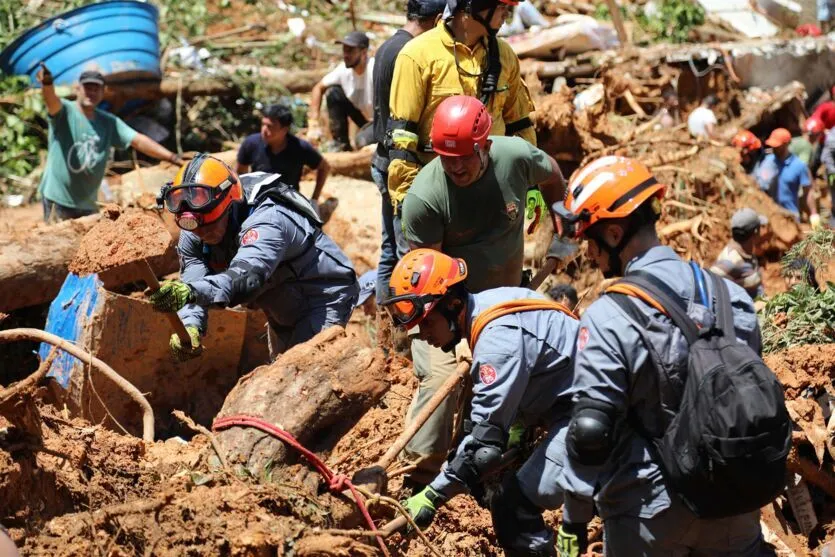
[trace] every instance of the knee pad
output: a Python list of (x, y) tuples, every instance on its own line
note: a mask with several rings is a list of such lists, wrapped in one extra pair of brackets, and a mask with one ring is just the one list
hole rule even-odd
[(585, 398), (578, 401), (574, 408), (572, 418), (569, 424), (566, 442), (568, 455), (573, 459), (583, 465), (595, 466), (602, 465), (608, 458), (614, 445), (614, 428), (616, 412), (614, 406), (608, 403)]

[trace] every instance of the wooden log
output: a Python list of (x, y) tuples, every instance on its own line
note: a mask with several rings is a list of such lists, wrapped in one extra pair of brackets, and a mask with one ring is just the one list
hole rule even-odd
[(327, 68), (323, 69), (301, 70), (289, 70), (266, 66), (240, 64), (236, 65), (230, 64), (225, 64), (220, 67), (225, 71), (231, 74), (238, 72), (244, 72), (256, 77), (270, 80), (274, 84), (282, 85), (292, 93), (305, 93), (311, 91), (316, 84), (325, 76), (328, 71)]
[[(331, 327), (312, 339), (289, 350), (270, 365), (260, 367), (242, 378), (230, 393), (217, 417), (245, 414), (261, 418), (289, 432), (310, 450), (319, 451), (329, 449), (350, 426), (383, 396), (389, 387), (384, 355), (380, 350), (358, 349), (356, 342), (347, 336), (341, 327)], [(217, 434), (231, 467), (241, 463), (253, 474), (260, 475), (266, 467), (294, 462), (298, 456), (280, 441), (259, 430), (251, 428), (233, 427)]]
[(69, 262), (77, 250), (82, 238), (101, 218), (98, 214), (50, 225), (39, 225), (29, 232), (0, 240), (0, 311), (8, 312), (24, 307), (46, 303), (53, 299), (60, 289), (66, 276)]

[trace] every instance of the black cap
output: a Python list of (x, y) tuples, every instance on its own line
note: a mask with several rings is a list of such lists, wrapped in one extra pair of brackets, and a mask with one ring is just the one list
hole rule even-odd
[(369, 39), (365, 33), (358, 31), (349, 32), (343, 39), (335, 41), (338, 44), (342, 44), (351, 47), (357, 47), (365, 49), (369, 48)]
[(439, 15), (443, 14), (447, 4), (446, 0), (408, 0), (407, 11), (408, 16), (412, 16), (420, 18), (433, 18)]
[(105, 80), (103, 75), (99, 71), (93, 70), (83, 71), (78, 80), (80, 84), (94, 83), (101, 85), (105, 85)]

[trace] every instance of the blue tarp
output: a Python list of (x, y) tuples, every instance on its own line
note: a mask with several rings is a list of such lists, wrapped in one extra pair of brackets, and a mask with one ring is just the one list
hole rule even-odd
[[(45, 330), (71, 342), (77, 342), (81, 337), (92, 313), (98, 302), (100, 282), (96, 274), (80, 277), (74, 274), (68, 274), (60, 291), (50, 306)], [(70, 377), (74, 366), (78, 363), (77, 359), (63, 351), (59, 351), (58, 355), (54, 361), (48, 376), (54, 378), (65, 390), (69, 385)], [(42, 343), (39, 350), (41, 361), (47, 357), (52, 348), (50, 344)]]

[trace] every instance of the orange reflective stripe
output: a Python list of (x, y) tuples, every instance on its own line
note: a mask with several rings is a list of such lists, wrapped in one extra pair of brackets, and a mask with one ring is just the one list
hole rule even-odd
[(560, 303), (553, 301), (529, 298), (509, 301), (500, 303), (490, 307), (478, 315), (473, 322), (471, 329), (469, 341), (470, 349), (473, 350), (482, 331), (487, 324), (496, 319), (509, 314), (529, 311), (548, 310), (561, 312), (573, 319), (578, 320), (577, 315), (566, 306)]
[(635, 286), (621, 283), (616, 283), (605, 290), (606, 293), (619, 293), (638, 298), (645, 302), (662, 313), (668, 316), (668, 313), (662, 305), (643, 290)]

